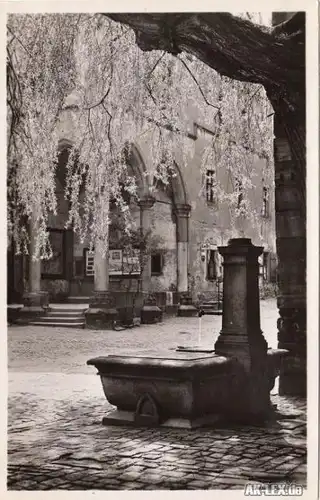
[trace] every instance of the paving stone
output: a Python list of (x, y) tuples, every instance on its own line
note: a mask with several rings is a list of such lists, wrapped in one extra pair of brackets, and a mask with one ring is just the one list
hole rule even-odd
[(37, 489), (37, 487), (38, 483), (36, 481), (32, 480), (25, 480), (23, 481), (19, 481), (19, 483), (18, 484), (14, 484), (10, 489), (15, 490), (17, 489), (22, 490), (30, 490)]
[(148, 474), (149, 475), (141, 476), (138, 480), (144, 484), (147, 484), (156, 485), (162, 482), (163, 480), (163, 476)]
[(194, 466), (195, 462), (193, 459), (180, 459), (179, 462), (180, 465), (187, 465)]
[(234, 485), (241, 486), (242, 484), (242, 488), (247, 482), (247, 480), (243, 478), (242, 479), (237, 477), (228, 477), (221, 475), (213, 480), (215, 484)]
[(258, 449), (256, 450), (251, 449), (253, 450), (249, 451), (243, 452), (242, 457), (244, 459), (252, 459), (256, 458), (260, 455), (260, 451)]
[[(98, 489), (115, 490), (130, 488), (152, 489), (154, 485), (140, 482), (142, 475), (149, 481), (160, 479), (156, 489), (229, 489), (237, 487), (233, 481), (241, 481), (240, 474), (247, 465), (250, 471), (271, 472), (281, 465), (290, 463), (288, 470), (282, 469), (282, 475), (294, 477), (306, 476), (306, 469), (299, 469), (306, 460), (305, 449), (300, 448), (306, 440), (304, 421), (290, 421), (289, 426), (284, 425), (280, 434), (275, 425), (266, 428), (246, 427), (189, 430), (169, 429), (118, 428), (101, 426), (101, 418), (112, 407), (104, 400), (100, 382), (85, 362), (96, 350), (96, 345), (107, 346), (108, 352), (121, 353), (129, 346), (146, 344), (153, 348), (156, 343), (164, 345), (168, 339), (174, 346), (174, 328), (168, 333), (168, 327), (154, 326), (131, 333), (128, 341), (128, 332), (90, 332), (90, 337), (86, 331), (56, 331), (52, 338), (52, 330), (25, 328), (17, 335), (18, 349), (14, 348), (18, 358), (10, 358), (11, 366), (18, 368), (17, 372), (9, 372), (8, 484), (12, 489), (14, 479), (20, 484), (35, 481), (44, 489), (54, 485), (60, 489), (91, 489), (96, 485)], [(298, 398), (288, 398), (276, 396), (271, 399), (279, 405), (279, 410), (291, 411), (306, 408), (305, 403)], [(36, 356), (29, 358), (29, 352), (19, 354), (19, 350), (28, 343), (36, 346)], [(52, 459), (59, 458), (59, 454), (73, 453), (53, 465)], [(69, 373), (60, 373), (62, 360)], [(212, 334), (212, 323), (208, 322), (208, 339)], [(66, 345), (66, 341), (72, 345), (72, 354)], [(77, 353), (79, 349), (84, 349), (80, 358)], [(181, 319), (175, 318), (176, 324), (181, 324)], [(214, 484), (215, 479), (222, 472), (220, 479)], [(34, 365), (39, 372), (34, 372)]]
[(234, 461), (239, 459), (239, 457), (235, 455), (231, 454), (227, 454), (222, 457), (224, 461)]
[(276, 470), (279, 466), (280, 464), (285, 462), (285, 461), (284, 457), (283, 460), (279, 462), (280, 461), (276, 461), (276, 459), (271, 460), (265, 464), (266, 468), (272, 470)]
[(291, 429), (293, 430), (299, 428), (297, 427), (301, 427), (305, 424), (303, 422), (295, 421), (287, 421), (281, 420), (280, 423), (281, 427), (283, 427), (287, 429)]
[(189, 482), (194, 480), (197, 479), (198, 475), (196, 470), (194, 473), (193, 473), (189, 471), (187, 471), (184, 476), (184, 479), (185, 483), (189, 483)]
[(237, 466), (248, 464), (252, 462), (252, 458), (247, 458), (245, 457), (240, 459), (236, 461), (238, 462), (236, 462)]
[(196, 480), (195, 480), (188, 483), (188, 489), (190, 488), (198, 490), (205, 490), (210, 488), (211, 484), (212, 483), (208, 484), (206, 481)]
[(296, 468), (296, 464), (292, 463), (288, 462), (290, 463), (284, 462), (286, 463), (279, 464), (277, 468), (277, 471), (292, 471)]
[(142, 488), (142, 487), (141, 483), (136, 482), (132, 481), (133, 482), (127, 481), (125, 484), (125, 489), (132, 490), (138, 490)]
[(295, 472), (303, 473), (307, 473), (307, 465), (303, 463), (304, 464), (299, 465), (297, 468), (296, 470), (295, 468)]
[(120, 474), (116, 477), (121, 481), (134, 481), (139, 479), (142, 477), (141, 473), (127, 471), (125, 472)]

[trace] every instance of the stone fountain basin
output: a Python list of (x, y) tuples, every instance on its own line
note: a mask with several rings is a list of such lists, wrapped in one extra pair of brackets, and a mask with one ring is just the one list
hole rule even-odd
[(233, 371), (233, 363), (231, 359), (213, 354), (185, 352), (178, 352), (167, 350), (160, 354), (151, 352), (140, 354), (119, 356), (113, 355), (91, 359), (86, 364), (95, 366), (101, 379), (104, 393), (110, 404), (116, 406), (118, 410), (113, 412), (103, 419), (103, 423), (107, 424), (128, 423), (175, 426), (188, 428), (200, 425), (200, 421), (209, 420), (216, 417), (223, 408), (230, 376)]
[[(221, 356), (211, 352), (181, 352), (166, 350), (161, 353), (152, 351), (130, 355), (112, 355), (97, 357), (87, 361), (88, 365), (95, 366), (101, 379), (104, 393), (109, 403), (118, 409), (109, 413), (103, 419), (103, 424), (119, 425), (124, 424), (193, 428), (213, 423), (232, 410), (233, 390), (233, 382), (238, 373), (239, 366), (233, 358)], [(271, 390), (279, 370), (282, 357), (286, 350), (268, 349), (268, 375)]]

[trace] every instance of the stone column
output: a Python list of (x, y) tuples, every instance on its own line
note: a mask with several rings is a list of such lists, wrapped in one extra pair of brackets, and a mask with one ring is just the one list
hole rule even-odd
[(31, 214), (29, 225), (29, 233), (30, 243), (29, 247), (28, 276), (28, 282), (29, 290), (23, 294), (23, 301), (24, 307), (21, 311), (21, 315), (26, 318), (30, 317), (31, 320), (35, 316), (43, 315), (49, 304), (49, 300), (48, 293), (41, 290), (41, 259), (33, 259), (36, 251), (36, 242), (39, 226), (35, 212)]
[[(156, 323), (162, 320), (162, 311), (157, 305), (156, 298), (148, 293), (150, 289), (151, 273), (151, 254), (143, 254), (143, 267), (141, 275), (142, 292), (144, 293), (143, 300), (143, 305), (141, 311), (141, 324), (149, 324)], [(152, 219), (151, 216), (151, 210), (156, 200), (151, 196), (146, 195), (139, 200), (140, 212), (140, 225), (141, 235), (144, 236), (151, 228)]]
[(109, 288), (109, 264), (108, 266), (109, 253), (107, 250), (104, 254), (105, 247), (101, 242), (97, 242), (95, 247), (94, 256), (94, 291), (98, 293), (103, 292), (108, 292)]
[(262, 247), (253, 246), (250, 239), (241, 238), (230, 240), (227, 247), (219, 247), (219, 251), (224, 259), (223, 290), (223, 310), (222, 329), (215, 345), (215, 354), (234, 358), (238, 369), (235, 373), (230, 394), (230, 405), (239, 416), (242, 414), (254, 419), (265, 418), (269, 413), (271, 408), (270, 399), (270, 382), (268, 376), (267, 345), (260, 327), (260, 315), (258, 277), (259, 272), (258, 257), (263, 251)]
[(175, 208), (177, 231), (177, 286), (178, 292), (188, 292), (188, 253), (189, 231), (189, 217), (191, 209), (191, 206), (187, 204), (177, 204)]
[(90, 300), (89, 308), (85, 313), (86, 321), (86, 325), (88, 328), (97, 329), (112, 328), (114, 321), (118, 319), (118, 312), (115, 307), (115, 302), (114, 297), (109, 290), (109, 269), (108, 262), (109, 254), (108, 250), (104, 255), (104, 246), (103, 242), (97, 241), (95, 246), (94, 259), (94, 293)]
[(74, 233), (72, 229), (68, 229), (65, 233), (65, 248), (66, 256), (65, 254), (66, 272), (66, 279), (69, 283), (69, 294), (70, 292), (70, 284), (73, 277), (73, 262), (74, 240)]
[(30, 237), (29, 258), (30, 256), (29, 265), (29, 289), (30, 293), (37, 294), (41, 289), (41, 260), (37, 259), (37, 260), (34, 259), (34, 255), (36, 250), (36, 244), (37, 224), (34, 218), (30, 223)]
[(189, 219), (191, 208), (191, 206), (187, 204), (177, 204), (175, 207), (177, 238), (177, 287), (179, 295), (179, 300), (180, 304), (178, 310), (178, 316), (192, 316), (197, 315), (197, 309), (192, 304), (192, 299), (189, 293), (188, 286), (188, 256), (189, 234)]
[(279, 289), (277, 303), (279, 311), (278, 328), (278, 347), (288, 349), (290, 354), (285, 361), (280, 374), (279, 389), (279, 394), (306, 396), (306, 225), (303, 210), (304, 200), (301, 199), (301, 183), (297, 176), (288, 142), (284, 131), (276, 116), (275, 121), (275, 137), (274, 144), (275, 166), (275, 193), (276, 227), (278, 266), (278, 285)]
[[(145, 196), (139, 200), (140, 214), (140, 225), (141, 235), (144, 236), (151, 228), (151, 221), (152, 223), (151, 214), (152, 216), (151, 210), (156, 200), (151, 196)], [(148, 292), (150, 287), (151, 273), (151, 255), (143, 255), (144, 263), (141, 275), (142, 292)]]

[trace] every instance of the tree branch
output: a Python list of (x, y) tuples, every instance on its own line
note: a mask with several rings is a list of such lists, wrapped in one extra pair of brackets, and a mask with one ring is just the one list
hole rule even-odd
[[(297, 35), (300, 42), (304, 34), (304, 25), (301, 21), (301, 15), (289, 24), (283, 22), (283, 27), (267, 31), (247, 20), (225, 13), (215, 13), (191, 13), (169, 14), (138, 13), (130, 14), (104, 14), (112, 19), (130, 26), (135, 31), (137, 44), (143, 50), (163, 50), (175, 55), (184, 51), (192, 54), (222, 75), (238, 80), (261, 84), (266, 87), (275, 86), (280, 87), (284, 86), (290, 81), (291, 87), (299, 87), (301, 83), (301, 76), (304, 71), (304, 43), (297, 43)], [(290, 25), (295, 27), (295, 32), (290, 35)], [(297, 49), (299, 54), (302, 58), (297, 56)]]
[(196, 84), (204, 100), (207, 105), (216, 109), (219, 109), (219, 107), (215, 105), (214, 105), (208, 101), (200, 85), (195, 76), (190, 69), (186, 63), (182, 58), (178, 56), (178, 60), (182, 63), (187, 70), (190, 75)]
[(32, 58), (32, 55), (22, 42), (19, 37), (15, 34), (9, 26), (7, 26), (8, 31), (10, 32), (14, 39), (16, 39), (28, 55)]
[(113, 74), (113, 69), (112, 58), (111, 61), (111, 67), (110, 78), (107, 91), (106, 92), (103, 96), (97, 103), (86, 108), (84, 108), (84, 110), (89, 111), (103, 104), (105, 100), (108, 96), (110, 92), (112, 84)]
[[(162, 14), (146, 13), (138, 13), (104, 14), (113, 20), (129, 26), (135, 31), (137, 44), (143, 51), (162, 50), (177, 56), (181, 52), (190, 53), (222, 75), (236, 80), (263, 85), (275, 112), (277, 120), (281, 123), (290, 145), (294, 158), (295, 167), (301, 179), (305, 180), (306, 156), (305, 125), (305, 12), (297, 12), (287, 21), (271, 29), (266, 29), (251, 22), (228, 13), (214, 12), (216, 13), (168, 13)], [(301, 192), (305, 196), (305, 186), (301, 181)]]

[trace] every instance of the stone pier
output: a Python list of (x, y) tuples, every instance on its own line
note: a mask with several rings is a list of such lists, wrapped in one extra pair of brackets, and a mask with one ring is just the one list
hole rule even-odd
[(258, 257), (263, 251), (262, 247), (253, 246), (250, 239), (243, 238), (230, 240), (228, 246), (218, 248), (224, 259), (223, 308), (222, 329), (215, 346), (215, 353), (221, 355), (233, 358), (238, 366), (237, 374), (233, 379), (230, 391), (230, 397), (233, 409), (239, 417), (243, 416), (246, 420), (251, 419), (265, 419), (270, 413), (271, 409), (270, 402), (271, 366), (268, 357), (268, 347), (260, 327), (260, 315), (258, 273)]
[(86, 327), (94, 329), (112, 328), (114, 321), (118, 319), (118, 312), (115, 307), (114, 299), (109, 290), (108, 252), (103, 252), (103, 246), (101, 243), (97, 242), (94, 255), (94, 293), (90, 300), (89, 308), (85, 313), (86, 323)]
[(191, 206), (187, 204), (177, 204), (175, 208), (177, 235), (177, 287), (180, 298), (180, 304), (178, 308), (178, 316), (196, 316), (198, 312), (192, 303), (192, 299), (188, 291), (188, 255), (189, 233), (189, 219), (191, 208)]
[(41, 260), (34, 258), (36, 254), (36, 240), (39, 226), (36, 214), (35, 212), (30, 215), (29, 230), (29, 235), (30, 239), (29, 252), (28, 281), (28, 292), (25, 292), (23, 296), (23, 303), (24, 307), (19, 311), (19, 317), (22, 321), (35, 319), (38, 316), (42, 316), (49, 306), (49, 297), (47, 292), (41, 290)]
[(307, 385), (306, 380), (307, 373), (306, 362), (306, 223), (303, 209), (305, 201), (301, 199), (301, 180), (295, 170), (292, 156), (285, 132), (276, 116), (275, 121), (275, 136), (274, 145), (276, 170), (275, 177), (276, 225), (278, 263), (278, 284), (279, 290), (277, 301), (279, 310), (278, 329), (278, 346), (289, 350), (290, 354), (284, 364), (280, 377), (279, 392), (283, 395), (293, 395), (306, 396)]
[[(141, 312), (141, 322), (144, 324), (151, 324), (162, 320), (162, 311), (157, 305), (155, 300), (151, 293), (149, 294), (151, 278), (151, 254), (144, 255), (144, 265), (141, 274), (142, 292), (144, 292), (144, 303)], [(155, 198), (149, 195), (147, 195), (139, 200), (140, 212), (140, 225), (141, 235), (145, 236), (151, 228), (151, 210), (155, 202)]]
[[(146, 235), (151, 228), (151, 218), (152, 212), (151, 210), (155, 202), (154, 197), (150, 196), (145, 196), (139, 200), (140, 214), (140, 229), (142, 237)], [(149, 290), (151, 278), (151, 255), (144, 255), (144, 263), (141, 275), (142, 291), (147, 293)]]
[[(277, 301), (279, 310), (278, 331), (278, 347), (288, 349), (290, 353), (282, 367), (279, 385), (279, 391), (281, 395), (289, 395), (306, 396), (307, 391), (306, 332), (306, 187), (306, 161), (305, 154), (301, 147), (301, 157), (297, 157), (291, 149), (288, 139), (288, 130), (287, 123), (291, 122), (295, 124), (296, 129), (294, 141), (306, 145), (306, 114), (305, 105), (292, 110), (290, 118), (275, 112), (274, 119), (274, 137), (275, 191), (276, 230), (278, 265), (278, 283), (279, 291)], [(272, 12), (273, 27), (291, 19), (293, 12)], [(297, 94), (305, 95), (305, 77), (296, 82)], [(304, 50), (299, 54), (301, 68), (305, 67)]]

